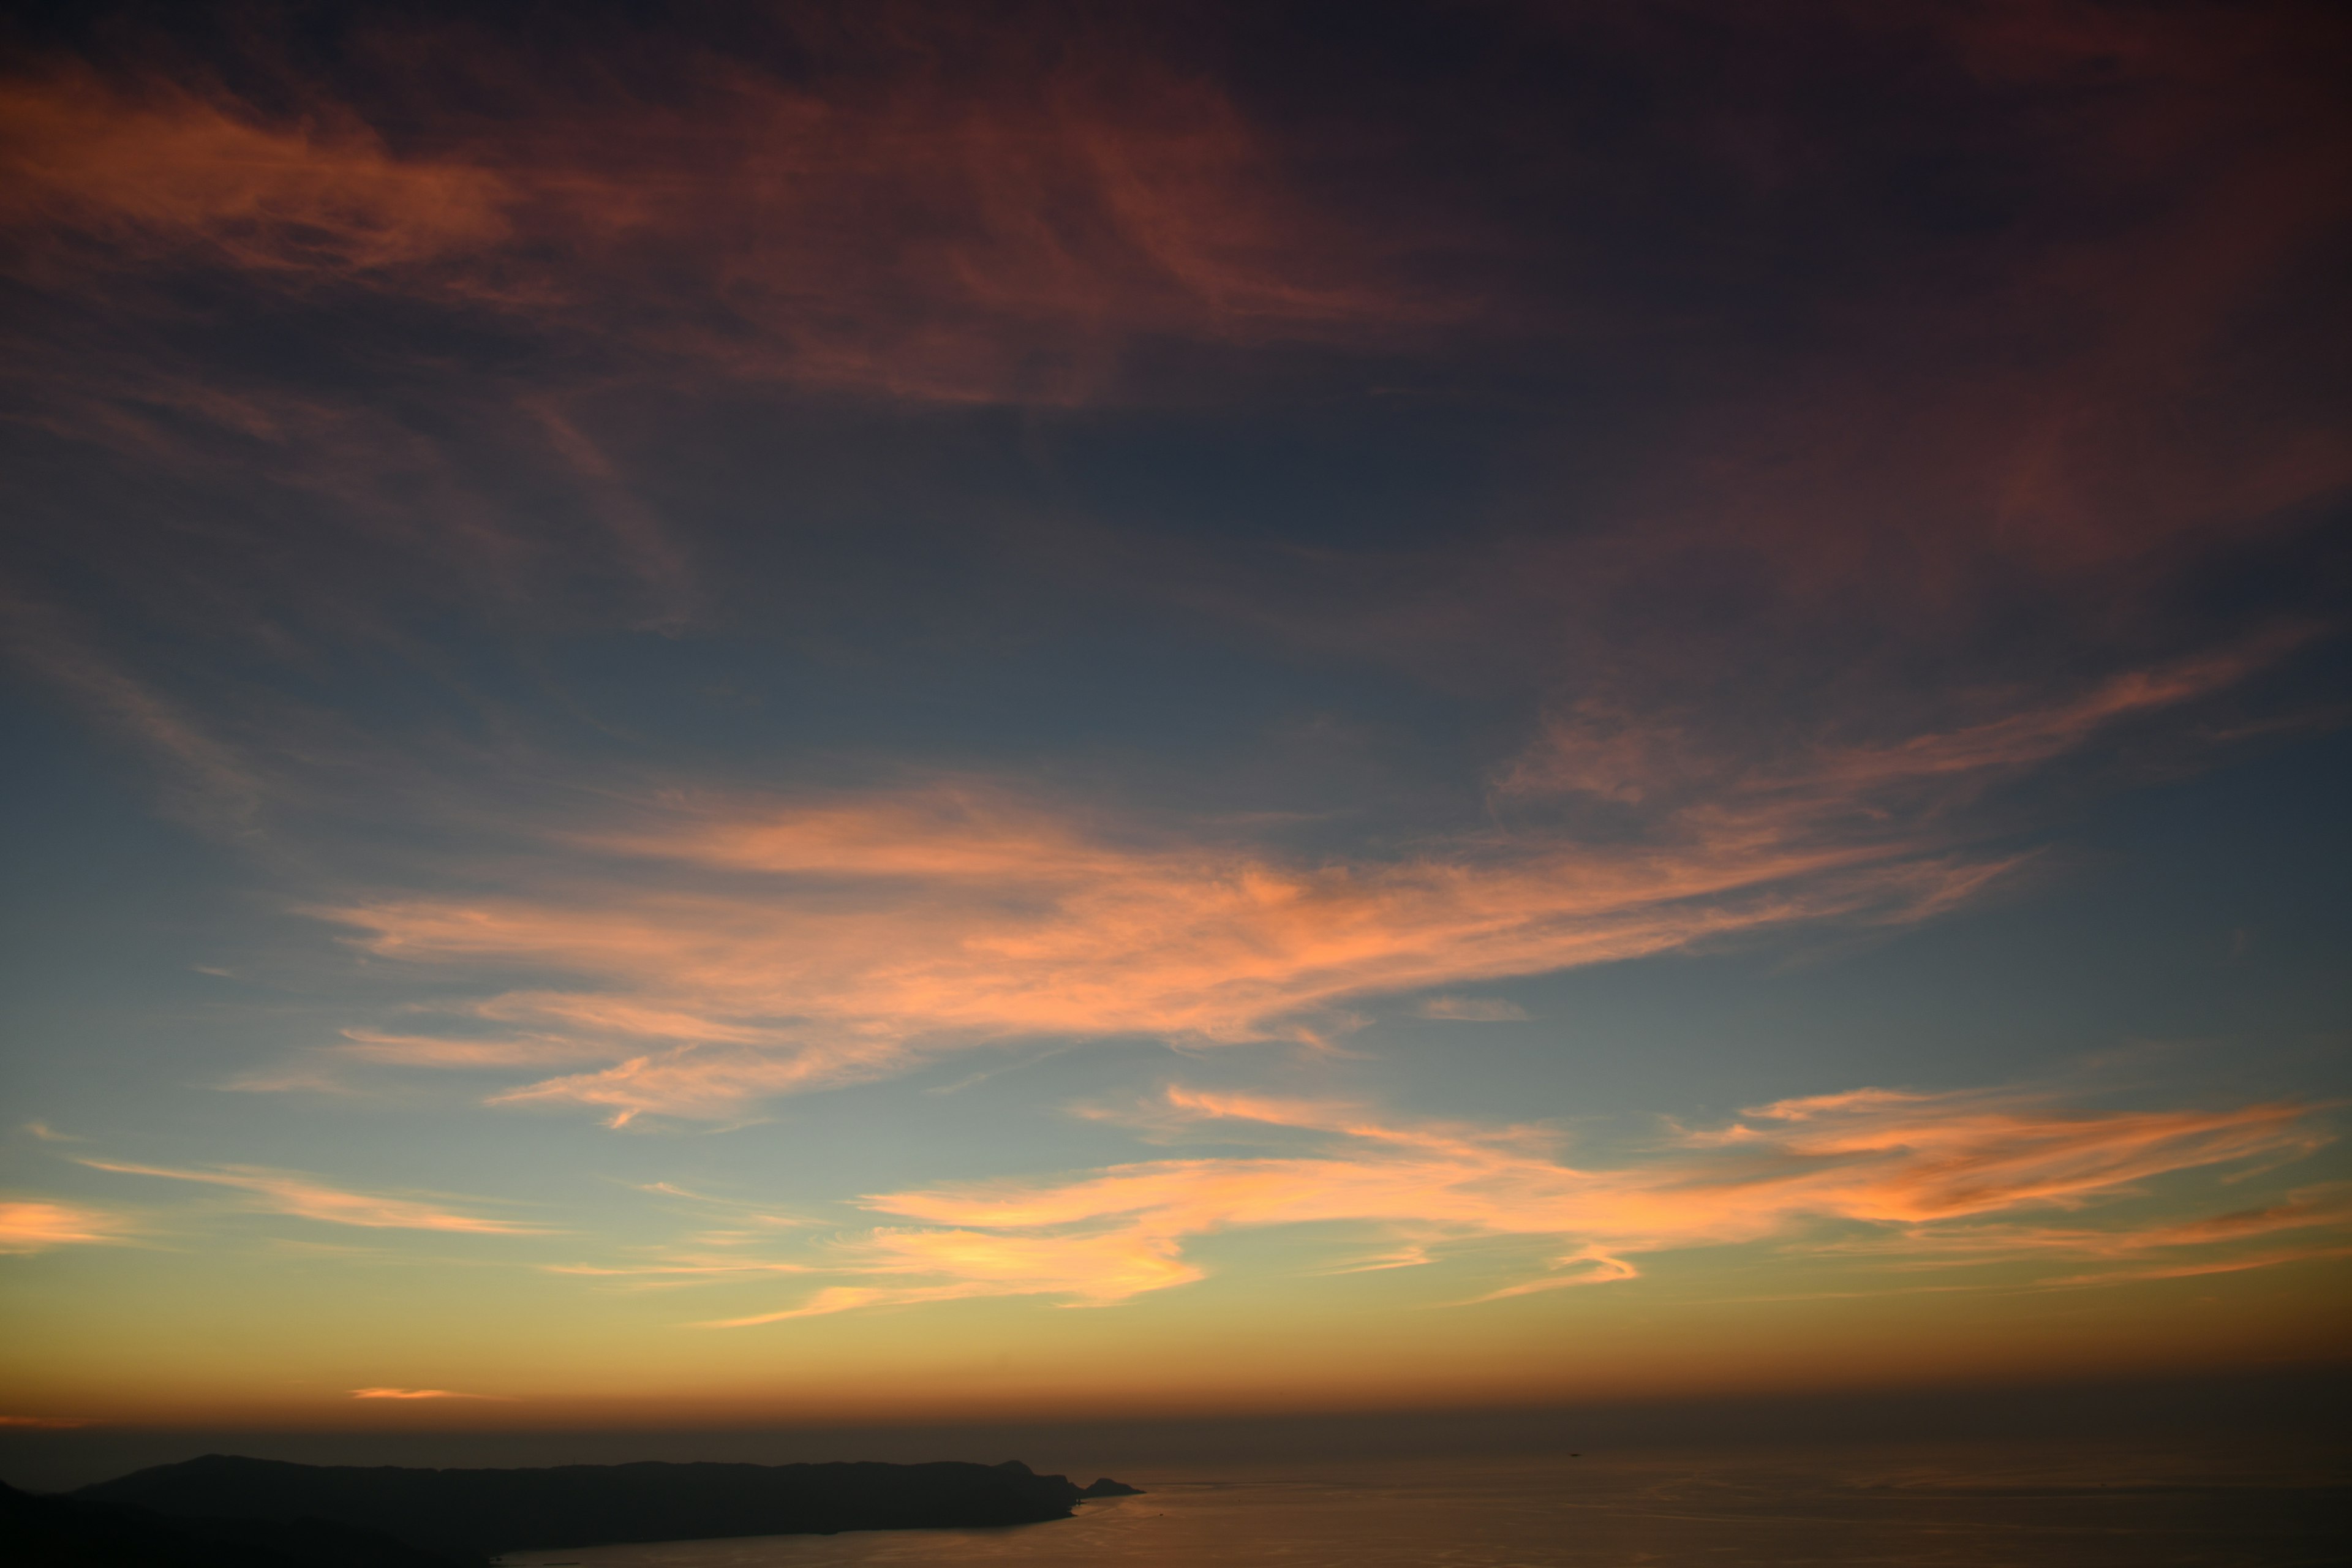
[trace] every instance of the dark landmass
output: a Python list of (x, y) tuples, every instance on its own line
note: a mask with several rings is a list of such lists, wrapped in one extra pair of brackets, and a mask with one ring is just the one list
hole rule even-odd
[(1106, 1479), (1083, 1490), (1061, 1476), (1037, 1476), (1024, 1465), (840, 1463), (784, 1465), (646, 1463), (509, 1469), (440, 1469), (313, 1466), (214, 1455), (85, 1487), (71, 1496), (84, 1502), (127, 1506), (184, 1521), (315, 1521), (389, 1534), (429, 1551), (475, 1560), (524, 1548), (546, 1549), (619, 1542), (870, 1530), (1012, 1525), (1066, 1518), (1083, 1498), (1132, 1495), (1137, 1489)]
[(16, 1568), (473, 1568), (486, 1561), (478, 1556), (449, 1556), (411, 1546), (383, 1532), (312, 1519), (283, 1521), (252, 1518), (171, 1519), (143, 1509), (63, 1497), (34, 1496), (0, 1484), (0, 1560)]

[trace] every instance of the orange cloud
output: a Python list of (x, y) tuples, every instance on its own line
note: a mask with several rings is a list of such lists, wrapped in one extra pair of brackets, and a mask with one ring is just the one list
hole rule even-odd
[(669, 882), (570, 880), (534, 896), (390, 900), (313, 911), (361, 930), (368, 952), (413, 963), (551, 970), (580, 976), (593, 989), (513, 991), (470, 1007), (483, 1020), (521, 1027), (512, 1047), (365, 1037), (369, 1056), (419, 1064), (604, 1056), (612, 1065), (512, 1089), (502, 1096), (726, 1119), (756, 1098), (900, 1071), (919, 1053), (1024, 1037), (1147, 1034), (1207, 1044), (1319, 1037), (1316, 1016), (1367, 995), (1621, 960), (1793, 921), (1837, 917), (1901, 918), (1971, 891), (2003, 866), (1780, 838), (1591, 850), (1556, 841), (1454, 844), (1404, 862), (1296, 866), (1238, 848), (1123, 845), (1017, 801), (972, 791), (945, 791), (795, 812), (688, 814), (656, 833), (604, 837), (594, 847), (675, 868)]
[[(866, 1282), (827, 1287), (798, 1306), (711, 1324), (736, 1328), (855, 1309), (992, 1295), (1052, 1295), (1071, 1305), (1106, 1305), (1202, 1277), (1182, 1255), (1187, 1239), (1233, 1229), (1334, 1223), (1382, 1232), (1405, 1244), (1366, 1267), (1411, 1267), (1485, 1237), (1557, 1246), (1539, 1272), (1475, 1299), (1480, 1301), (1637, 1278), (1639, 1254), (1776, 1239), (1822, 1258), (1854, 1253), (1979, 1263), (2225, 1247), (2293, 1227), (2345, 1230), (2352, 1221), (2340, 1187), (2308, 1189), (2279, 1205), (2208, 1219), (2063, 1227), (2018, 1224), (1996, 1216), (2110, 1204), (2159, 1176), (2248, 1160), (2294, 1158), (2327, 1141), (2305, 1107), (2273, 1104), (2219, 1110), (2072, 1111), (2029, 1094), (1856, 1092), (1759, 1106), (1727, 1128), (1681, 1134), (1652, 1157), (1601, 1169), (1561, 1163), (1540, 1129), (1381, 1121), (1346, 1106), (1172, 1089), (1146, 1112), (1161, 1128), (1216, 1122), (1314, 1135), (1319, 1143), (1307, 1154), (1164, 1160), (1117, 1166), (1055, 1183), (999, 1182), (877, 1194), (864, 1205), (925, 1227), (887, 1226), (838, 1246), (828, 1267)], [(2162, 1266), (2181, 1272), (2333, 1256), (2325, 1247)], [(2104, 1275), (2050, 1280), (2052, 1285), (2100, 1282)]]
[(508, 195), (494, 174), (459, 163), (396, 158), (371, 129), (334, 105), (298, 124), (268, 125), (247, 105), (163, 79), (110, 83), (84, 69), (0, 84), (0, 226), (50, 241), (31, 254), (43, 269), (136, 267), (191, 259), (278, 275), (367, 275), (479, 251), (506, 238)]
[(66, 1245), (114, 1243), (123, 1239), (130, 1227), (121, 1216), (82, 1205), (32, 1200), (0, 1201), (0, 1253), (31, 1253)]
[(1508, 1001), (1454, 996), (1436, 996), (1423, 1003), (1418, 1010), (1422, 1016), (1441, 1020), (1474, 1022), (1525, 1022), (1530, 1017), (1524, 1008)]
[[(2212, 696), (2275, 664), (2315, 635), (2312, 627), (2282, 626), (2227, 647), (2205, 650), (2153, 667), (2123, 670), (2075, 693), (2057, 697), (2009, 691), (1978, 694), (1993, 716), (1877, 744), (1818, 744), (1763, 765), (1720, 755), (1685, 725), (1666, 717), (1643, 718), (1591, 700), (1550, 714), (1539, 741), (1499, 774), (1496, 786), (1507, 795), (1582, 793), (1630, 803), (1660, 799), (1707, 814), (1726, 834), (1747, 822), (1785, 832), (1791, 820), (1884, 811), (1906, 793), (1916, 801), (1925, 792), (1971, 788), (2072, 752), (2110, 726)], [(1692, 805), (1694, 789), (1709, 793)]]
[(2067, 1277), (2046, 1281), (2052, 1288), (2078, 1287), (2148, 1280), (2196, 1278), (2217, 1274), (2234, 1273), (2308, 1261), (2321, 1261), (2352, 1258), (2352, 1244), (2337, 1243), (2292, 1247), (2222, 1258), (2151, 1264)]
[(331, 1049), (342, 1057), (408, 1066), (462, 1068), (551, 1065), (597, 1059), (610, 1054), (570, 1038), (521, 1037), (490, 1040), (455, 1040), (438, 1037), (393, 1034), (360, 1028), (341, 1031), (348, 1043)]
[[(1584, 790), (1649, 802), (1644, 834), (1590, 844), (1559, 832), (1504, 832), (1436, 840), (1399, 859), (1289, 863), (1244, 846), (1172, 840), (973, 786), (773, 808), (671, 798), (629, 825), (563, 835), (564, 848), (632, 863), (620, 876), (577, 870), (541, 887), (480, 897), (384, 899), (312, 911), (356, 929), (370, 953), (417, 964), (568, 973), (580, 988), (514, 990), (463, 1006), (495, 1035), (352, 1034), (352, 1053), (411, 1066), (583, 1065), (497, 1096), (602, 1106), (617, 1123), (646, 1111), (726, 1121), (756, 1100), (898, 1072), (929, 1053), (1024, 1037), (1145, 1035), (1206, 1045), (1323, 1038), (1366, 998), (1621, 961), (1809, 921), (1921, 921), (1979, 895), (2020, 860), (1958, 851), (1948, 812), (1985, 785), (2082, 747), (2113, 723), (2207, 697), (2274, 661), (2296, 637), (2285, 634), (2112, 678), (2083, 693), (1896, 742), (1814, 748), (1764, 766), (1658, 761), (1679, 744), (1606, 742), (1599, 764), (1560, 727), (1504, 781), (1508, 791)], [(1440, 996), (1421, 1005), (1425, 1017), (1518, 1016), (1508, 1002)]]
[(950, 1277), (950, 1283), (824, 1287), (800, 1307), (701, 1324), (716, 1328), (745, 1327), (871, 1307), (912, 1305), (982, 1296), (1055, 1294), (1069, 1299), (1072, 1304), (1108, 1305), (1145, 1291), (1183, 1284), (1202, 1277), (1200, 1269), (1181, 1260), (1174, 1238), (1128, 1231), (1057, 1237), (1010, 1236), (964, 1229), (934, 1230), (882, 1229), (849, 1248), (855, 1272), (879, 1277)]
[[(231, 269), (265, 287), (397, 289), (699, 371), (932, 401), (1077, 400), (1116, 394), (1129, 378), (1128, 350), (1150, 337), (1234, 342), (1363, 337), (1464, 311), (1396, 282), (1390, 258), (1426, 238), (1347, 231), (1221, 88), (1147, 51), (1072, 47), (1048, 54), (942, 14), (930, 30), (971, 46), (964, 68), (944, 71), (932, 50), (884, 50), (874, 59), (804, 38), (793, 80), (668, 37), (635, 41), (667, 67), (665, 89), (639, 97), (613, 71), (564, 81), (545, 61), (472, 29), (414, 30), (375, 43), (411, 72), (421, 59), (498, 96), (507, 112), (493, 122), (457, 104), (402, 103), (398, 115), (435, 153), (394, 148), (357, 106), (300, 83), (299, 115), (266, 111), (210, 81), (105, 77), (71, 61), (0, 83), (0, 144), (9, 148), (0, 218), (49, 288), (120, 287), (91, 276), (201, 266)], [(652, 575), (675, 574), (668, 544), (624, 503), (606, 519)], [(583, 469), (600, 466), (592, 443), (549, 405), (549, 431)]]
[(265, 1211), (330, 1223), (373, 1228), (394, 1228), (500, 1235), (544, 1234), (543, 1228), (469, 1215), (409, 1197), (359, 1192), (330, 1186), (302, 1173), (241, 1165), (225, 1165), (199, 1171), (173, 1169), (83, 1158), (78, 1162), (93, 1169), (229, 1187), (252, 1194), (256, 1206)]
[(394, 1387), (370, 1387), (352, 1390), (349, 1396), (354, 1399), (388, 1400), (422, 1400), (443, 1399), (480, 1400), (511, 1402), (509, 1397), (436, 1389), (409, 1389)]
[(2299, 1189), (2281, 1202), (2221, 1215), (2119, 1230), (2001, 1223), (1906, 1229), (1835, 1243), (1824, 1250), (1883, 1257), (1912, 1268), (1965, 1266), (1988, 1258), (2042, 1252), (2099, 1258), (2124, 1258), (2153, 1249), (2217, 1246), (2272, 1237), (2283, 1232), (2313, 1229), (2342, 1230), (2352, 1226), (2352, 1184), (2335, 1183)]

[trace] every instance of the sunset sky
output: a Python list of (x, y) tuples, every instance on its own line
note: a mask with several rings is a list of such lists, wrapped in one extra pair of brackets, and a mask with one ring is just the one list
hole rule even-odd
[(2340, 1364), (2352, 1279), (2352, 813), (2350, 20), (2330, 5), (1963, 3), (611, 5), (31, 5), (0, 47), (5, 1023), (0, 1040), (0, 1423), (361, 1429), (1392, 1409)]

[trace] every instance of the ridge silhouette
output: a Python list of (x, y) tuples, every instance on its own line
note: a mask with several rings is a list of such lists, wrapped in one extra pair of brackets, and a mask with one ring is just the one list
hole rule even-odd
[(1066, 1518), (1084, 1498), (1132, 1495), (1137, 1489), (1106, 1478), (1083, 1489), (1060, 1475), (1039, 1476), (1016, 1460), (992, 1466), (952, 1461), (904, 1465), (870, 1462), (781, 1465), (652, 1462), (505, 1469), (325, 1467), (212, 1454), (88, 1486), (70, 1495), (81, 1501), (135, 1507), (180, 1520), (310, 1521), (387, 1533), (429, 1551), (478, 1559), (516, 1550), (636, 1542), (871, 1530), (1013, 1525)]
[(427, 1552), (381, 1531), (311, 1519), (279, 1521), (243, 1518), (172, 1519), (145, 1509), (66, 1497), (26, 1494), (0, 1482), (0, 1560), (16, 1568), (469, 1568), (481, 1559)]

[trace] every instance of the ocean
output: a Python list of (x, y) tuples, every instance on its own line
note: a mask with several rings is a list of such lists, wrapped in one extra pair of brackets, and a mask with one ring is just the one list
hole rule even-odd
[(1039, 1568), (1216, 1564), (1223, 1568), (1549, 1568), (1601, 1564), (1766, 1568), (1848, 1564), (2117, 1568), (2352, 1565), (2352, 1489), (2338, 1453), (2143, 1451), (2105, 1447), (1980, 1445), (1796, 1453), (1674, 1451), (1429, 1462), (1276, 1463), (1121, 1474), (1146, 1495), (1084, 1503), (1073, 1520), (1015, 1528), (750, 1538), (511, 1552), (505, 1568), (846, 1568), (850, 1565), (1034, 1564)]

